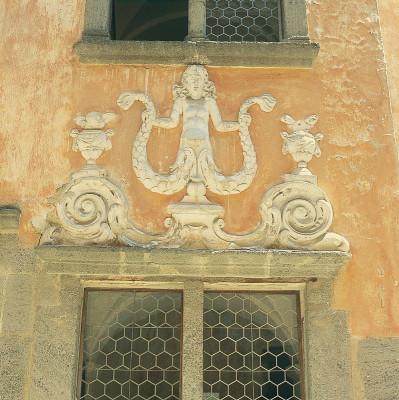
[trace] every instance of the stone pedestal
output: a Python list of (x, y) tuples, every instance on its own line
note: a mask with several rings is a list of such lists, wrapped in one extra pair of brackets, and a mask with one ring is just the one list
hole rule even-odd
[(167, 212), (171, 214), (172, 222), (176, 230), (173, 239), (174, 244), (181, 248), (202, 249), (207, 249), (211, 248), (220, 249), (227, 249), (228, 243), (216, 236), (214, 229), (214, 225), (224, 214), (224, 208), (217, 204), (211, 202), (207, 200), (201, 203), (188, 201), (190, 196), (186, 196), (181, 202), (170, 204), (167, 208)]

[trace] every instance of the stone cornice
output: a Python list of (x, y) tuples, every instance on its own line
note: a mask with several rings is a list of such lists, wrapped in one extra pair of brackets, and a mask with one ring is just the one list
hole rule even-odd
[(208, 41), (198, 42), (124, 41), (118, 41), (94, 38), (85, 38), (74, 45), (73, 50), (82, 64), (150, 64), (173, 65), (188, 65), (195, 64), (215, 66), (254, 67), (310, 68), (319, 53), (319, 43), (295, 42), (247, 42), (243, 43), (231, 42), (212, 42)]
[(190, 277), (198, 279), (215, 278), (222, 278), (244, 280), (258, 279), (271, 280), (308, 280), (320, 278), (334, 278), (341, 267), (345, 265), (351, 257), (350, 253), (335, 251), (316, 251), (276, 250), (272, 249), (259, 251), (241, 250), (209, 251), (205, 250), (157, 249), (159, 248), (54, 246), (36, 246), (35, 251), (38, 261), (44, 263), (44, 268), (47, 273), (100, 276), (119, 276), (150, 277), (155, 280), (164, 277), (176, 279)]

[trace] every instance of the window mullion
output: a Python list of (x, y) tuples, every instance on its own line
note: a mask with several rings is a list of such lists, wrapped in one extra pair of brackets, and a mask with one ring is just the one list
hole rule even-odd
[(206, 0), (189, 0), (188, 9), (188, 34), (185, 40), (190, 41), (200, 41), (206, 39)]
[(82, 36), (85, 38), (110, 39), (111, 33), (112, 5), (112, 0), (86, 0), (86, 4), (84, 26), (84, 30)]
[(280, 5), (282, 28), (281, 27), (282, 40), (290, 42), (310, 42), (308, 34), (308, 30), (306, 8), (306, 2), (303, 0), (281, 0)]
[(182, 394), (181, 398), (184, 400), (203, 400), (203, 282), (187, 282), (184, 284), (183, 305), (183, 318), (182, 363)]

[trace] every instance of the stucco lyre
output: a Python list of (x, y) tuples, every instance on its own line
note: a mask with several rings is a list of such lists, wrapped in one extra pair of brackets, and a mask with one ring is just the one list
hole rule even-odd
[[(133, 168), (138, 178), (147, 188), (156, 193), (169, 194), (179, 191), (186, 187), (192, 202), (206, 203), (205, 195), (206, 189), (218, 194), (227, 195), (241, 192), (250, 186), (257, 170), (256, 155), (249, 132), (251, 118), (248, 112), (249, 107), (254, 104), (259, 104), (262, 110), (271, 111), (275, 104), (275, 100), (269, 93), (258, 97), (252, 97), (244, 101), (240, 108), (237, 122), (224, 122), (221, 117), (216, 100), (216, 92), (215, 85), (209, 81), (206, 69), (202, 66), (192, 65), (187, 68), (183, 75), (181, 84), (176, 84), (173, 88), (174, 102), (170, 118), (157, 118), (155, 114), (155, 108), (149, 97), (145, 94), (132, 92), (123, 92), (118, 99), (118, 105), (125, 110), (129, 109), (136, 100), (142, 102), (146, 107), (142, 114), (142, 124), (134, 142), (132, 154)], [(173, 128), (179, 123), (180, 115), (183, 122), (183, 127), (180, 140), (180, 145), (175, 163), (170, 168), (171, 174), (162, 174), (154, 171), (148, 163), (146, 145), (153, 126), (168, 128)], [(208, 130), (208, 126), (210, 117), (217, 130), (225, 132), (238, 130), (244, 156), (242, 169), (231, 176), (226, 176), (221, 173), (214, 160)]]

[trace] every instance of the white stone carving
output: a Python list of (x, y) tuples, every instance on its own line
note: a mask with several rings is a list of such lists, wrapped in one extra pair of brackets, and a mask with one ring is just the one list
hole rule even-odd
[[(188, 193), (200, 193), (203, 198), (200, 202), (205, 202), (205, 196), (206, 188), (215, 193), (224, 195), (239, 193), (249, 187), (257, 170), (256, 155), (249, 132), (249, 126), (252, 121), (247, 109), (254, 104), (259, 104), (262, 110), (271, 111), (275, 104), (274, 98), (267, 94), (247, 99), (242, 105), (239, 112), (238, 122), (223, 122), (216, 100), (216, 92), (215, 85), (209, 81), (207, 71), (203, 66), (193, 65), (187, 68), (183, 74), (182, 83), (174, 85), (173, 90), (174, 103), (170, 117), (166, 118), (157, 118), (155, 114), (155, 108), (149, 97), (145, 94), (132, 92), (123, 92), (116, 103), (125, 110), (129, 109), (135, 101), (141, 101), (146, 107), (142, 114), (142, 124), (134, 142), (132, 153), (133, 168), (138, 178), (147, 188), (156, 193), (169, 194), (179, 191), (187, 186)], [(178, 125), (181, 115), (183, 126), (176, 162), (170, 167), (171, 174), (162, 174), (154, 171), (148, 163), (146, 146), (152, 127), (174, 128)], [(223, 175), (215, 163), (209, 137), (208, 126), (210, 117), (217, 130), (223, 132), (238, 131), (243, 149), (244, 160), (241, 170), (230, 176)]]
[(45, 227), (41, 239), (41, 244), (100, 245), (117, 243), (117, 237), (111, 228), (112, 218), (117, 218), (115, 209), (126, 208), (127, 201), (124, 195), (116, 186), (106, 179), (107, 171), (96, 165), (96, 161), (104, 149), (109, 150), (111, 146), (110, 136), (115, 133), (111, 130), (103, 131), (104, 124), (116, 116), (112, 113), (101, 114), (97, 112), (92, 112), (84, 116), (80, 116), (75, 119), (76, 124), (82, 127), (82, 132), (75, 128), (71, 130), (70, 135), (74, 138), (72, 147), (73, 151), (80, 151), (82, 155), (87, 161), (87, 165), (79, 171), (72, 173), (70, 182), (58, 189), (56, 194), (50, 199), (50, 203), (56, 208), (47, 215)]
[(307, 163), (312, 159), (313, 155), (320, 157), (321, 151), (318, 143), (324, 136), (320, 133), (313, 136), (310, 132), (310, 130), (318, 120), (318, 116), (314, 115), (309, 116), (304, 120), (295, 121), (291, 116), (284, 114), (280, 119), (281, 121), (286, 123), (291, 132), (292, 133), (282, 132), (281, 133), (283, 140), (282, 154), (289, 152), (298, 164), (298, 168), (292, 173), (300, 175), (312, 175), (307, 167)]
[[(124, 110), (129, 109), (135, 101), (140, 101), (146, 106), (142, 114), (142, 124), (133, 144), (132, 157), (133, 168), (139, 180), (151, 191), (163, 194), (171, 194), (187, 188), (187, 193), (181, 202), (169, 205), (167, 210), (171, 215), (171, 220), (165, 221), (175, 232), (167, 242), (168, 246), (173, 242), (175, 246), (195, 248), (224, 248), (237, 245), (224, 241), (222, 230), (216, 235), (215, 226), (220, 227), (223, 223), (219, 219), (223, 216), (224, 210), (220, 205), (212, 203), (206, 198), (206, 190), (223, 195), (239, 193), (248, 188), (252, 182), (257, 169), (256, 153), (249, 132), (251, 117), (247, 109), (257, 103), (263, 111), (271, 112), (276, 102), (274, 98), (268, 94), (250, 98), (244, 101), (240, 108), (237, 121), (223, 122), (216, 100), (216, 89), (214, 83), (209, 81), (206, 69), (202, 66), (192, 65), (187, 68), (183, 74), (181, 83), (173, 86), (174, 103), (170, 117), (158, 118), (155, 114), (155, 108), (148, 95), (132, 92), (123, 92), (116, 103)], [(170, 174), (155, 172), (148, 163), (146, 146), (153, 126), (175, 128), (182, 117), (183, 127), (176, 159), (170, 170)], [(238, 131), (243, 151), (243, 164), (241, 170), (230, 176), (224, 176), (214, 160), (208, 131), (209, 119), (211, 119), (216, 129), (222, 132)]]
[(303, 120), (295, 121), (290, 115), (285, 114), (279, 119), (287, 124), (292, 133), (282, 132), (283, 144), (282, 151), (284, 155), (288, 151), (298, 164), (298, 168), (294, 170), (292, 174), (287, 174), (283, 176), (284, 183), (275, 185), (266, 192), (262, 202), (269, 202), (273, 208), (279, 209), (281, 214), (281, 225), (280, 230), (274, 246), (282, 248), (349, 251), (350, 246), (348, 241), (341, 235), (331, 232), (327, 232), (331, 225), (333, 217), (333, 212), (331, 204), (327, 196), (317, 185), (317, 177), (311, 174), (307, 166), (313, 155), (320, 157), (321, 151), (318, 143), (324, 136), (320, 133), (313, 136), (309, 131), (319, 119), (316, 115), (312, 115)]
[[(342, 236), (331, 232), (327, 232), (331, 225), (333, 216), (331, 204), (327, 196), (317, 185), (314, 179), (298, 179), (298, 174), (288, 174), (283, 177), (284, 182), (273, 186), (267, 191), (262, 200), (262, 203), (270, 204), (273, 210), (279, 210), (281, 224), (279, 230), (272, 247), (287, 249), (316, 250), (332, 250), (349, 251), (349, 242)], [(305, 177), (312, 178), (316, 178), (314, 175)]]
[(125, 231), (134, 242), (128, 240), (129, 244), (144, 245), (154, 240), (160, 240), (168, 237), (169, 231), (159, 235), (151, 235), (140, 231), (129, 220), (127, 214), (127, 200), (122, 191), (107, 178), (107, 170), (94, 164), (103, 151), (111, 148), (110, 136), (115, 133), (111, 130), (103, 131), (104, 124), (115, 117), (113, 113), (100, 114), (96, 112), (92, 112), (85, 116), (76, 117), (75, 122), (82, 127), (82, 131), (75, 129), (71, 130), (71, 135), (74, 139), (72, 147), (74, 151), (80, 151), (82, 155), (87, 161), (87, 165), (78, 171), (72, 173), (70, 182), (61, 187), (50, 200), (50, 204), (54, 205), (55, 209), (48, 214), (44, 224), (35, 222), (36, 227), (43, 225), (40, 229), (42, 233), (40, 244), (87, 245), (113, 245), (125, 243), (123, 234)]
[(47, 216), (48, 227), (41, 240), (41, 244), (100, 245), (108, 245), (117, 244), (117, 237), (111, 228), (113, 220), (117, 219), (118, 213), (121, 209), (126, 209), (127, 201), (119, 189), (105, 178), (107, 172), (102, 169), (94, 170), (85, 175), (79, 174), (73, 174), (70, 182), (59, 189), (56, 195), (49, 200), (55, 206), (55, 210)]
[[(256, 154), (249, 134), (250, 116), (247, 109), (256, 102), (264, 111), (271, 111), (276, 101), (269, 94), (247, 99), (240, 108), (238, 122), (223, 122), (216, 102), (214, 85), (209, 81), (204, 67), (192, 66), (186, 69), (181, 83), (174, 87), (174, 104), (170, 118), (156, 118), (154, 106), (149, 97), (142, 93), (126, 92), (119, 97), (118, 104), (126, 110), (137, 100), (145, 104), (140, 130), (135, 139), (132, 153), (133, 167), (139, 180), (150, 190), (167, 195), (187, 187), (187, 192), (180, 202), (169, 204), (167, 210), (171, 217), (165, 219), (166, 231), (158, 234), (139, 230), (128, 216), (128, 202), (121, 190), (107, 177), (107, 171), (95, 164), (102, 151), (111, 148), (110, 138), (112, 130), (103, 131), (105, 123), (115, 117), (112, 113), (101, 114), (93, 112), (74, 120), (84, 129), (71, 131), (74, 151), (80, 150), (88, 165), (72, 174), (69, 182), (58, 190), (56, 194), (50, 201), (55, 207), (48, 215), (42, 230), (41, 244), (84, 245), (113, 245), (148, 246), (215, 250), (249, 248), (263, 249), (270, 248), (308, 250), (349, 251), (349, 243), (343, 236), (329, 231), (333, 217), (332, 207), (327, 195), (317, 186), (317, 177), (311, 174), (307, 166), (313, 155), (320, 156), (321, 152), (318, 142), (323, 138), (321, 134), (313, 135), (309, 132), (319, 118), (315, 115), (296, 121), (288, 115), (283, 115), (280, 120), (287, 124), (291, 132), (282, 132), (283, 144), (283, 153), (289, 152), (298, 164), (296, 169), (267, 190), (260, 203), (261, 223), (252, 232), (245, 234), (230, 234), (224, 230), (223, 207), (207, 200), (206, 189), (229, 196), (240, 192), (250, 186), (256, 171)], [(183, 120), (183, 129), (177, 156), (169, 175), (155, 172), (148, 163), (146, 146), (152, 126), (175, 127), (181, 115)], [(208, 131), (209, 117), (219, 131), (233, 131), (238, 129), (244, 153), (244, 161), (241, 170), (230, 176), (224, 176), (214, 162)]]
[(106, 131), (102, 130), (105, 124), (110, 121), (115, 117), (115, 113), (109, 113), (101, 114), (97, 112), (91, 112), (84, 116), (80, 116), (75, 119), (76, 124), (82, 127), (82, 132), (75, 128), (71, 130), (70, 135), (74, 138), (72, 147), (73, 151), (80, 151), (82, 155), (86, 160), (88, 165), (95, 165), (97, 158), (101, 155), (103, 150), (109, 150), (112, 146), (110, 138), (114, 133), (114, 131), (110, 129)]

